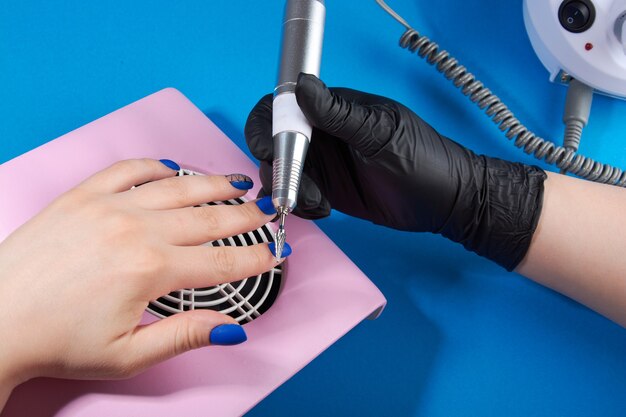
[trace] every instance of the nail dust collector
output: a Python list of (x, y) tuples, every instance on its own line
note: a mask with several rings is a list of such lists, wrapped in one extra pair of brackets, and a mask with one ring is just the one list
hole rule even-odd
[[(72, 381), (53, 379), (38, 379), (27, 382), (15, 390), (6, 407), (3, 416), (109, 417), (114, 416), (233, 416), (243, 414), (365, 318), (376, 318), (386, 302), (382, 294), (344, 254), (313, 223), (293, 217), (290, 224), (290, 243), (295, 251), (282, 268), (236, 283), (209, 288), (179, 290), (154, 301), (143, 316), (146, 323), (182, 310), (197, 308), (211, 308), (225, 312), (244, 324), (249, 338), (247, 342), (238, 346), (206, 348), (187, 353), (163, 363), (134, 378), (124, 381)], [(58, 196), (88, 176), (118, 160), (138, 157), (171, 158), (190, 170), (179, 174), (240, 172), (256, 177), (257, 167), (200, 111), (176, 90), (166, 89), (108, 115), (0, 166), (0, 186), (3, 196), (0, 212), (0, 240), (4, 238)], [(214, 245), (245, 245), (272, 239), (271, 225), (245, 235), (210, 243)], [(258, 185), (249, 195), (257, 195)], [(61, 159), (69, 164), (56, 164)]]

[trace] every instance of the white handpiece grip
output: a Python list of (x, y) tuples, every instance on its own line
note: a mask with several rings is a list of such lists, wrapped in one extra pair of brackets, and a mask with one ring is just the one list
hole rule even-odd
[(302, 133), (310, 141), (312, 131), (312, 127), (302, 112), (296, 101), (295, 93), (283, 93), (276, 96), (273, 101), (273, 116), (272, 133), (274, 137), (278, 133), (286, 131), (294, 131)]

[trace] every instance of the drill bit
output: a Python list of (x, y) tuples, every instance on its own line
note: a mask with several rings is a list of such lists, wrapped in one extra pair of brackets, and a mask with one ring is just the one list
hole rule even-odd
[(281, 208), (279, 216), (279, 227), (275, 235), (275, 240), (276, 244), (275, 249), (276, 250), (275, 257), (277, 260), (281, 258), (284, 247), (285, 241), (286, 241), (285, 220), (288, 213), (288, 210), (284, 208)]

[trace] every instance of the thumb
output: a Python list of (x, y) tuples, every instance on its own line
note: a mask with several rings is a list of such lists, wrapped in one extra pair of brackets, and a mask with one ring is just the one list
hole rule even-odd
[(140, 370), (190, 350), (210, 345), (233, 345), (242, 343), (248, 339), (242, 326), (229, 316), (210, 310), (194, 310), (176, 314), (148, 325), (139, 326), (135, 331), (132, 337), (128, 354), (132, 356), (129, 360)]
[(349, 89), (328, 89), (320, 79), (310, 74), (300, 73), (295, 92), (298, 104), (306, 117), (313, 126), (345, 142), (355, 148), (365, 156), (371, 156), (383, 147), (394, 135), (396, 128), (395, 112), (386, 104), (390, 101), (381, 97)]

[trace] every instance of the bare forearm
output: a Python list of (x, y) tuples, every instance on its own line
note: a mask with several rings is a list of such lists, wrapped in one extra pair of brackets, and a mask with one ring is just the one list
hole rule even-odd
[(556, 174), (550, 174), (546, 181), (542, 213), (531, 245), (525, 258), (517, 268), (518, 272), (543, 285), (553, 289), (576, 300), (625, 327), (626, 321), (626, 245), (626, 189), (583, 181)]

